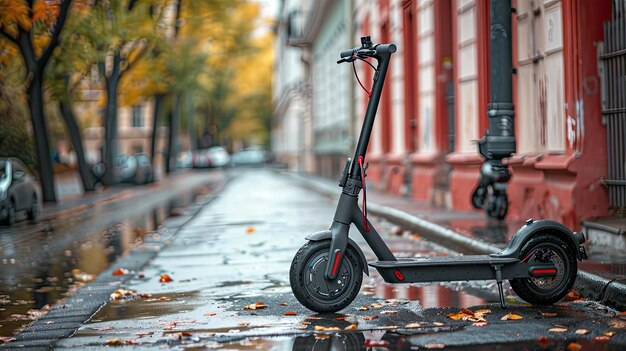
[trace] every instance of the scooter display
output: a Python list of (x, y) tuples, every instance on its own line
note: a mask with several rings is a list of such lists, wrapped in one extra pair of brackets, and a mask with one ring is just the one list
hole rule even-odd
[[(585, 239), (583, 233), (574, 233), (560, 223), (549, 220), (529, 220), (514, 235), (506, 248), (500, 252), (487, 255), (416, 257), (395, 257), (371, 223), (367, 218), (366, 195), (366, 153), (390, 60), (397, 47), (393, 44), (373, 44), (370, 37), (361, 37), (361, 46), (340, 53), (341, 59), (336, 63), (353, 63), (358, 60), (367, 62), (375, 71), (369, 100), (353, 160), (347, 159), (339, 184), (342, 189), (332, 224), (329, 229), (306, 236), (307, 243), (301, 247), (294, 257), (290, 269), (290, 282), (293, 293), (301, 304), (318, 313), (335, 312), (346, 308), (359, 293), (364, 273), (369, 275), (368, 265), (376, 269), (387, 283), (416, 283), (450, 281), (495, 280), (498, 286), (501, 306), (505, 307), (502, 283), (508, 279), (512, 288), (519, 297), (532, 304), (551, 304), (563, 298), (573, 286), (577, 273), (577, 261), (588, 258), (583, 245)], [(362, 250), (349, 236), (349, 229), (353, 223), (378, 259), (368, 263)], [(362, 209), (357, 205), (361, 190), (363, 190)], [(374, 59), (378, 65), (373, 65), (367, 59)]]

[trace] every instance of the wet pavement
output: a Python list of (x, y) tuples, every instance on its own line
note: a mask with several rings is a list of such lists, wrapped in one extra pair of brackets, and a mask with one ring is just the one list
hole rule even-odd
[[(0, 324), (0, 336), (8, 336), (45, 313), (50, 305), (74, 293), (76, 289), (86, 282), (92, 280), (121, 256), (161, 225), (166, 218), (179, 213), (181, 208), (197, 201), (198, 197), (209, 193), (227, 177), (222, 173), (189, 173), (175, 176), (163, 182), (143, 187), (121, 186), (109, 192), (82, 199), (67, 202), (58, 205), (66, 215), (58, 215), (55, 206), (48, 207), (49, 216), (36, 225), (21, 223), (12, 227), (0, 227)], [(90, 207), (84, 205), (88, 199), (95, 200)]]
[[(96, 349), (116, 345), (139, 349), (153, 347), (179, 349), (283, 349), (305, 350), (321, 348), (338, 350), (351, 349), (403, 350), (440, 347), (490, 349), (495, 345), (507, 344), (502, 349), (562, 349), (574, 343), (591, 350), (618, 349), (624, 345), (626, 322), (622, 314), (598, 303), (582, 300), (564, 302), (548, 307), (533, 307), (522, 303), (507, 289), (509, 309), (503, 310), (496, 302), (494, 282), (435, 284), (417, 286), (385, 284), (374, 270), (365, 278), (360, 294), (350, 306), (337, 314), (318, 315), (302, 307), (294, 298), (289, 287), (288, 274), (291, 260), (307, 234), (328, 228), (334, 213), (335, 200), (303, 188), (297, 181), (268, 170), (252, 170), (240, 173), (212, 202), (205, 204), (148, 265), (128, 275), (130, 279), (118, 287), (134, 292), (127, 297), (109, 302), (71, 337), (57, 341), (55, 348)], [(375, 224), (395, 254), (403, 256), (455, 254), (414, 234), (389, 235), (397, 229), (389, 223), (377, 219)], [(477, 324), (469, 318), (455, 320), (448, 316), (460, 313), (461, 308), (469, 308), (472, 312), (481, 313), (486, 323)], [(353, 231), (351, 237), (361, 244), (369, 259), (373, 256), (358, 233)], [(267, 307), (252, 310), (243, 308), (260, 302)], [(509, 312), (517, 314), (521, 319), (501, 320)], [(114, 265), (110, 269), (126, 268)]]

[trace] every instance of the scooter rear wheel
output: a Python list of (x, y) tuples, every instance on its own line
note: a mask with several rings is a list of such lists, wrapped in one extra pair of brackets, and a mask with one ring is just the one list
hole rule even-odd
[(325, 276), (325, 270), (328, 259), (331, 241), (324, 240), (315, 242), (311, 241), (302, 246), (294, 257), (290, 270), (290, 282), (293, 293), (300, 303), (309, 309), (319, 313), (336, 312), (348, 306), (355, 298), (359, 292), (363, 276), (363, 267), (358, 255), (351, 246), (347, 248), (336, 278), (329, 281)]
[(532, 238), (525, 244), (520, 253), (520, 259), (525, 262), (550, 263), (556, 267), (557, 271), (556, 275), (552, 277), (518, 278), (510, 280), (511, 287), (517, 295), (525, 301), (537, 305), (547, 305), (552, 304), (560, 300), (569, 292), (573, 285), (577, 274), (576, 254), (576, 250), (569, 244), (556, 235), (547, 233), (538, 235)]

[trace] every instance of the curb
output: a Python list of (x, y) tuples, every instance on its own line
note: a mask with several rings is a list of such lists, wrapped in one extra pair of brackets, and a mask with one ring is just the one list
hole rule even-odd
[[(131, 272), (139, 271), (170, 243), (179, 231), (188, 223), (207, 205), (211, 203), (233, 178), (228, 177), (218, 182), (214, 191), (201, 204), (191, 204), (185, 208), (185, 213), (179, 216), (168, 217), (157, 232), (159, 236), (158, 240), (145, 240), (140, 246), (136, 246), (120, 257), (105, 270), (98, 274), (97, 278), (79, 288), (74, 295), (62, 301), (56, 303), (49, 312), (26, 327), (15, 336), (15, 340), (2, 345), (1, 349), (51, 349), (58, 340), (72, 336), (81, 325), (91, 319), (92, 316), (108, 303), (111, 294), (136, 275)], [(116, 277), (111, 273), (119, 267), (123, 267), (132, 273)]]
[[(447, 248), (467, 254), (488, 254), (501, 251), (499, 247), (468, 237), (443, 226), (430, 222), (408, 213), (391, 207), (378, 204), (369, 201), (367, 205), (369, 214), (383, 218), (392, 223), (419, 233), (423, 237)], [(626, 311), (626, 278), (614, 279), (608, 279), (579, 269), (574, 287), (584, 298), (594, 300), (620, 311)], [(306, 187), (329, 197), (336, 198), (340, 195), (336, 188), (316, 182), (308, 175), (283, 172), (282, 173), (302, 183)]]

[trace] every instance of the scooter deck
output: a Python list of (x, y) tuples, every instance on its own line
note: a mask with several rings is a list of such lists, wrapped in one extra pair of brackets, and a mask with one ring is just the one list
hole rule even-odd
[(516, 258), (497, 258), (486, 255), (470, 255), (466, 256), (438, 256), (428, 257), (398, 258), (397, 261), (375, 261), (369, 262), (369, 265), (377, 269), (388, 283), (405, 283), (451, 281), (484, 280), (496, 279), (496, 271), (500, 270), (503, 274), (504, 279), (510, 279), (518, 274), (511, 275), (517, 269), (509, 269), (516, 263), (520, 261)]

